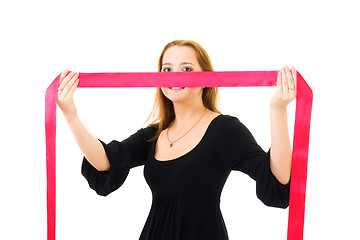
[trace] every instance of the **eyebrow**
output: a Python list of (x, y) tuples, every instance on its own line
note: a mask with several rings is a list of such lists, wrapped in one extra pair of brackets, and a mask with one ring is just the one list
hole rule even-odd
[[(180, 64), (184, 65), (185, 64), (189, 64), (194, 66), (195, 68), (195, 65), (190, 62), (183, 62)], [(173, 65), (170, 63), (163, 63), (163, 65)]]

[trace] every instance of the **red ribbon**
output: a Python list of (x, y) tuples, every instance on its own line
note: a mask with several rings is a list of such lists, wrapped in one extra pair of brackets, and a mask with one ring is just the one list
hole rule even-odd
[[(276, 82), (278, 71), (232, 71), (230, 72), (176, 72), (166, 73), (162, 72), (144, 73), (80, 73), (79, 76), (80, 81), (78, 87), (174, 87), (178, 86), (185, 87), (229, 87), (272, 86), (276, 86)], [(294, 133), (291, 174), (288, 228), (288, 240), (302, 240), (303, 236), (307, 169), (311, 113), (313, 96), (311, 88), (307, 84), (299, 72), (297, 72), (297, 90)], [(48, 240), (55, 240), (56, 200), (56, 112), (57, 96), (60, 73), (46, 90), (45, 105), (46, 158), (47, 176), (47, 206)]]

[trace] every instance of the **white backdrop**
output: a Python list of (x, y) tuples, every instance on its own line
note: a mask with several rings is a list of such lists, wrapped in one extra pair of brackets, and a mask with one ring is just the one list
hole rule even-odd
[[(304, 239), (359, 239), (358, 221), (360, 196), (358, 184), (360, 117), (358, 106), (359, 76), (358, 71), (360, 50), (358, 29), (360, 20), (356, 1), (239, 1), (100, 1), (4, 1), (0, 3), (1, 115), (0, 122), (1, 145), (0, 158), (1, 162), (0, 239), (46, 239), (46, 185), (44, 115), (45, 90), (55, 77), (65, 68), (82, 72), (156, 72), (158, 58), (165, 44), (176, 39), (189, 39), (199, 42), (209, 53), (216, 71), (276, 70), (287, 64), (294, 65), (313, 89), (314, 99), (310, 141)], [(133, 168), (122, 188), (106, 197), (99, 196), (89, 188), (80, 171), (82, 156), (61, 113), (58, 108), (57, 124), (57, 239), (138, 239), (151, 205), (151, 193), (142, 175), (143, 167)], [(155, 89), (90, 89), (78, 88), (75, 98), (80, 118), (95, 136), (107, 142), (113, 139), (122, 140), (142, 127), (152, 107)], [(229, 234), (230, 239), (286, 239), (288, 209), (284, 210), (266, 207), (255, 196), (255, 182), (241, 172), (232, 172), (224, 188), (221, 200), (221, 208)], [(269, 111), (268, 106), (275, 88), (220, 88), (221, 111), (236, 116), (247, 126), (264, 149), (270, 147)], [(295, 104), (289, 105), (289, 124), (292, 132)]]

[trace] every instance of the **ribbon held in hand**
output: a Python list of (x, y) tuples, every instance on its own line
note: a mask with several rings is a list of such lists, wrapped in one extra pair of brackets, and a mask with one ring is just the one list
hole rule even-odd
[[(218, 72), (205, 72), (180, 72), (124, 73), (80, 73), (79, 76), (80, 81), (78, 87), (106, 87), (110, 88), (117, 87), (172, 87), (176, 86), (189, 87), (242, 87), (265, 86), (276, 86), (276, 82), (278, 71), (240, 71)], [(309, 143), (310, 125), (313, 95), (311, 89), (307, 84), (299, 72), (297, 72), (297, 92), (293, 146), (291, 172), (290, 194), (288, 228), (288, 240), (299, 240), (303, 239), (307, 167)], [(59, 74), (47, 89), (45, 99), (45, 122), (46, 144), (47, 191), (47, 208), (48, 240), (55, 240), (56, 200), (56, 112), (57, 96), (60, 74)]]

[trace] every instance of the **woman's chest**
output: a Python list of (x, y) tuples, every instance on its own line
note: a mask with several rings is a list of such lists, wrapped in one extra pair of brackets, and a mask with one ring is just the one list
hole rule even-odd
[(194, 149), (200, 143), (204, 136), (206, 132), (205, 126), (200, 126), (194, 129), (190, 132), (182, 136), (178, 135), (175, 139), (172, 135), (170, 138), (167, 130), (162, 131), (155, 143), (155, 147), (154, 158), (160, 161), (170, 161), (178, 158), (188, 153)]
[(165, 161), (160, 161), (155, 158), (155, 152), (156, 142), (153, 143), (148, 154), (144, 169), (144, 175), (147, 182), (153, 193), (160, 194), (170, 194), (182, 192), (203, 192), (212, 193), (221, 191), (229, 173), (223, 166), (221, 154), (221, 150), (216, 148), (216, 140), (211, 138), (211, 136), (206, 136), (206, 138), (202, 140), (193, 148), (188, 152), (176, 158)]

